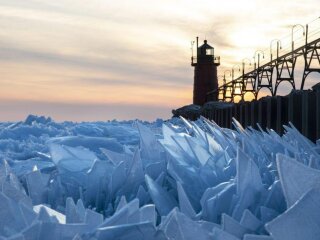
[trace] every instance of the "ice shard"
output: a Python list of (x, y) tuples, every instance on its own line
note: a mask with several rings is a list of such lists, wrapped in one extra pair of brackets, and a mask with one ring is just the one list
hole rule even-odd
[(52, 156), (52, 160), (62, 171), (73, 172), (78, 172), (82, 171), (87, 170), (92, 166), (94, 162), (97, 158), (95, 154), (92, 152), (84, 148), (79, 148), (69, 147), (52, 143), (51, 145), (50, 143), (50, 151)]
[(319, 239), (320, 233), (320, 190), (319, 185), (316, 187), (311, 189), (306, 193), (300, 197), (297, 202), (290, 207), (286, 212), (276, 218), (272, 221), (266, 224), (266, 228), (274, 240), (305, 240), (303, 239), (314, 240)]
[[(33, 210), (37, 213), (39, 214), (42, 210), (43, 211), (48, 215), (46, 216), (54, 217), (59, 223), (64, 224), (66, 223), (66, 217), (65, 215), (54, 210), (44, 205), (40, 204), (33, 207)], [(49, 220), (50, 222), (53, 220)]]
[(236, 220), (240, 220), (244, 210), (253, 205), (258, 201), (259, 193), (263, 190), (263, 186), (259, 170), (259, 169), (252, 159), (245, 154), (244, 154), (240, 148), (238, 148), (237, 155), (237, 175), (236, 179), (237, 187), (237, 193), (239, 200), (236, 205), (232, 215)]
[(84, 224), (85, 222), (86, 226), (87, 224), (89, 229), (93, 229), (102, 224), (103, 220), (103, 215), (98, 213), (95, 211), (88, 209), (87, 208), (85, 213), (84, 220)]
[(78, 223), (82, 222), (80, 217), (80, 213), (79, 215), (78, 210), (72, 198), (70, 198), (70, 197), (66, 199), (66, 203), (65, 216), (66, 220), (65, 218), (66, 223)]
[(40, 171), (38, 170), (36, 170), (31, 172), (26, 175), (26, 179), (28, 192), (33, 204), (38, 204), (45, 203), (47, 200), (47, 190), (46, 186), (47, 184)]
[(133, 214), (139, 210), (139, 200), (137, 199), (135, 199), (133, 200), (117, 211), (110, 217), (105, 219), (101, 225), (98, 226), (101, 227), (112, 226), (115, 225), (128, 224), (128, 220), (129, 216)]
[(180, 211), (186, 215), (187, 216), (191, 218), (195, 218), (196, 217), (196, 213), (193, 208), (181, 184), (182, 183), (177, 182), (177, 186), (179, 199), (179, 203)]
[(218, 240), (240, 240), (240, 239), (229, 233), (218, 228), (214, 228), (213, 231), (213, 239)]
[(149, 193), (160, 215), (163, 216), (167, 215), (173, 208), (177, 206), (177, 203), (175, 199), (167, 192), (147, 175), (146, 174), (145, 178)]
[(137, 148), (134, 154), (133, 159), (129, 168), (127, 172), (127, 176), (124, 182), (121, 190), (121, 194), (123, 194), (129, 197), (133, 192), (135, 195), (141, 183), (144, 182), (144, 173), (142, 161), (140, 156), (140, 152)]
[(222, 214), (222, 230), (223, 230), (240, 239), (242, 239), (245, 234), (251, 232), (250, 230), (243, 226), (241, 224), (231, 217), (225, 214)]
[(260, 220), (247, 209), (243, 212), (243, 214), (241, 220), (240, 219), (240, 224), (244, 227), (248, 229), (253, 232), (257, 232), (259, 229), (263, 224)]
[(320, 171), (309, 167), (301, 163), (282, 154), (277, 154), (277, 165), (279, 173), (281, 183), (285, 198), (286, 198), (287, 206), (288, 208), (292, 206), (302, 195), (314, 187), (319, 186), (320, 182)]
[(27, 226), (27, 225), (23, 218), (23, 214), (17, 203), (6, 196), (2, 193), (0, 191), (0, 210), (1, 208), (0, 215), (0, 234), (5, 237), (9, 237), (9, 236), (17, 233)]
[(162, 223), (160, 227), (160, 231), (161, 229), (165, 234), (165, 236), (169, 239), (183, 240), (202, 239), (207, 240), (211, 239), (211, 236), (209, 231), (202, 225), (194, 221), (193, 221), (175, 208), (168, 215)]

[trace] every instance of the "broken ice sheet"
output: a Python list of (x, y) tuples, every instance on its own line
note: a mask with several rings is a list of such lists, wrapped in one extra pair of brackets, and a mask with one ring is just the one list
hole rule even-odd
[(193, 208), (193, 207), (190, 202), (188, 197), (185, 192), (181, 183), (177, 182), (177, 186), (179, 199), (179, 203), (180, 211), (186, 215), (187, 216), (191, 218), (195, 218), (196, 217), (196, 213)]
[(28, 192), (33, 204), (38, 204), (45, 203), (47, 200), (47, 182), (45, 178), (41, 173), (39, 170), (35, 169), (31, 172), (26, 175), (26, 180)]
[(277, 164), (281, 183), (288, 207), (292, 206), (303, 194), (312, 188), (319, 186), (320, 182), (320, 171), (309, 167), (301, 163), (282, 154), (277, 154)]
[(302, 240), (306, 239), (311, 240), (315, 240), (319, 239), (320, 233), (320, 190), (319, 185), (315, 188), (312, 188), (306, 193), (293, 205), (284, 213), (276, 218), (272, 221), (266, 224), (266, 228), (271, 235), (274, 240)]
[(176, 207), (167, 215), (169, 216), (165, 217), (163, 222), (161, 223), (160, 228), (165, 234), (168, 238), (169, 239), (183, 240), (187, 240), (200, 239), (207, 240), (211, 239), (210, 233), (206, 227), (197, 222), (192, 220), (179, 211)]
[[(294, 128), (287, 127), (288, 132), (280, 136), (271, 131), (261, 133), (251, 128), (244, 129), (236, 122), (238, 131), (221, 128), (214, 123), (202, 118), (194, 122), (174, 119), (167, 121), (163, 127), (158, 123), (111, 122), (105, 123), (55, 123), (32, 116), (32, 124), (0, 124), (0, 158), (6, 158), (7, 163), (0, 165), (0, 195), (2, 207), (0, 213), (0, 236), (16, 239), (72, 239), (76, 240), (103, 239), (107, 237), (119, 239), (202, 239), (245, 240), (312, 239), (318, 235), (318, 196), (319, 170), (317, 146), (301, 137)], [(17, 168), (18, 178), (10, 169), (9, 164), (14, 166), (15, 156), (21, 161), (33, 162), (33, 156), (44, 157), (46, 162), (54, 163), (56, 167), (45, 169), (45, 173), (35, 168), (27, 171)], [(19, 136), (24, 130), (37, 136)], [(114, 132), (114, 140), (109, 140)], [(134, 144), (125, 147), (124, 143)], [(286, 154), (276, 157), (277, 153)], [(163, 137), (158, 135), (162, 131)]]
[(40, 211), (41, 210), (45, 210), (49, 216), (54, 217), (58, 220), (59, 223), (64, 224), (66, 223), (66, 219), (65, 215), (54, 210), (42, 204), (38, 205), (35, 205), (33, 208), (34, 212), (38, 213), (39, 215)]
[(144, 177), (151, 197), (156, 206), (157, 209), (160, 215), (163, 216), (167, 215), (176, 205), (177, 207), (177, 203), (173, 196), (172, 196), (167, 192), (147, 175)]
[(97, 159), (96, 155), (92, 152), (84, 148), (82, 148), (76, 147), (78, 148), (71, 147), (55, 144), (50, 144), (50, 152), (52, 157), (52, 161), (62, 170), (65, 170), (69, 172), (78, 172), (82, 171), (87, 170), (92, 166), (94, 161)]

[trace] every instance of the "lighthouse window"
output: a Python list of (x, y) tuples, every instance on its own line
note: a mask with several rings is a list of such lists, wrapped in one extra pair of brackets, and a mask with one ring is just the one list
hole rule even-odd
[(213, 49), (206, 49), (206, 55), (213, 55)]

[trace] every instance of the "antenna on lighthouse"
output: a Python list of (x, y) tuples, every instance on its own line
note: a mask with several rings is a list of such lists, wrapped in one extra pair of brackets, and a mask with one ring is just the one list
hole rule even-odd
[(191, 49), (192, 59), (193, 57), (193, 48), (195, 41), (191, 41)]

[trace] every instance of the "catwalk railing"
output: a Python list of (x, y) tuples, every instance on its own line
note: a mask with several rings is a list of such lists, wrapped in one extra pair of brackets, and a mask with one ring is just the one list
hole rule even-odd
[[(320, 73), (320, 18), (318, 18), (304, 26), (298, 24), (293, 26), (291, 34), (281, 39), (282, 40), (274, 39), (270, 44), (270, 58), (267, 58), (265, 52), (260, 50), (256, 51), (254, 57), (254, 64), (251, 64), (251, 61), (247, 59), (253, 67), (253, 69), (248, 68), (249, 71), (245, 71), (246, 62), (242, 61), (242, 75), (234, 79), (234, 69), (232, 69), (232, 80), (228, 82), (226, 81), (226, 77), (224, 74), (223, 82), (224, 84), (217, 89), (207, 94), (207, 101), (213, 100), (218, 98), (219, 101), (232, 102), (238, 97), (238, 100), (244, 100), (244, 95), (251, 92), (256, 100), (260, 91), (263, 88), (269, 89), (271, 96), (276, 96), (279, 85), (283, 82), (289, 82), (293, 89), (298, 89), (303, 90), (308, 75), (313, 72)], [(295, 78), (295, 70), (297, 66), (297, 59), (303, 56), (304, 62), (304, 66), (300, 88), (297, 88)], [(274, 58), (274, 51), (272, 47), (276, 42), (276, 55)], [(295, 39), (293, 37), (299, 33), (303, 36)]]

